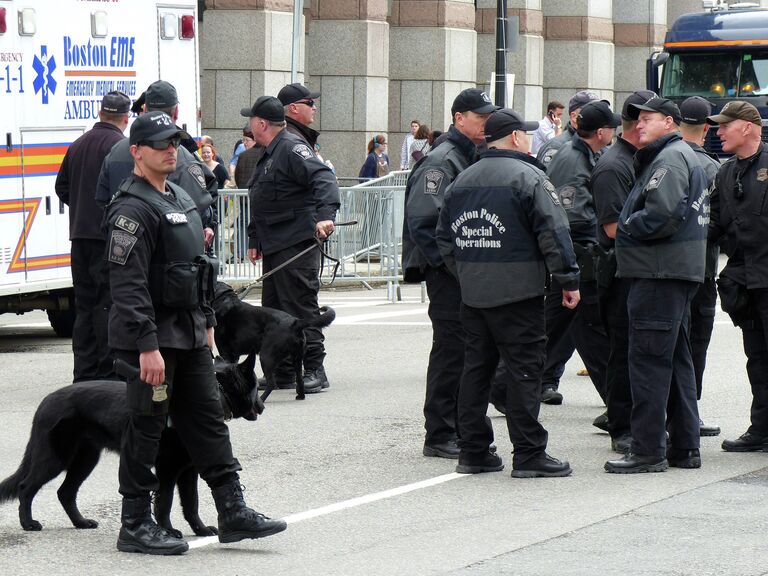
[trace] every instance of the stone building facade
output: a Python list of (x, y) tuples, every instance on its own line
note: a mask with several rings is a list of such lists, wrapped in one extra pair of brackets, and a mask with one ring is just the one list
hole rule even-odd
[[(488, 88), (495, 65), (496, 0), (305, 0), (299, 80), (322, 94), (314, 128), (321, 131), (322, 156), (332, 160), (340, 176), (356, 176), (364, 160), (367, 141), (375, 134), (387, 134), (391, 164), (398, 169), (402, 141), (413, 118), (443, 131), (449, 125), (451, 101), (461, 89), (477, 86)], [(519, 35), (516, 50), (507, 55), (507, 73), (514, 74), (513, 107), (532, 120), (542, 118), (547, 102), (554, 99), (566, 102), (577, 89), (592, 89), (619, 108), (628, 93), (645, 86), (645, 63), (650, 53), (661, 48), (667, 27), (679, 14), (701, 10), (701, 0), (507, 0), (508, 14), (518, 23)], [(201, 29), (202, 131), (212, 135), (226, 158), (245, 123), (238, 111), (264, 93), (275, 95), (290, 79), (294, 0), (206, 0)]]

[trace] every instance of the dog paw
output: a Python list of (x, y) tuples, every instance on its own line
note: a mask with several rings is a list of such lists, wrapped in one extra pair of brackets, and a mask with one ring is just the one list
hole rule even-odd
[(211, 526), (202, 526), (194, 529), (194, 533), (198, 536), (204, 537), (205, 536), (214, 536), (218, 534), (218, 528)]
[(98, 522), (92, 519), (83, 518), (82, 520), (74, 524), (75, 528), (80, 529), (93, 529), (98, 528)]
[(295, 399), (298, 400), (305, 400), (305, 394), (297, 394)]
[(181, 531), (174, 528), (166, 528), (166, 529), (174, 538), (181, 539), (183, 538), (183, 535)]
[(26, 523), (22, 523), (22, 528), (26, 531), (40, 531), (42, 530), (42, 526), (39, 522), (35, 520), (32, 520)]

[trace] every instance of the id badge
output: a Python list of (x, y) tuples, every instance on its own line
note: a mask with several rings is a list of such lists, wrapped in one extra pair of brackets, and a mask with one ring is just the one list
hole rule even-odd
[(168, 399), (167, 387), (166, 383), (153, 387), (152, 397), (152, 401), (157, 403), (162, 402)]

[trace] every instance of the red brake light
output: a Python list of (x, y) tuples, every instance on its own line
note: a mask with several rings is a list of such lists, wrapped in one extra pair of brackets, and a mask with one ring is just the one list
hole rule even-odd
[(195, 37), (195, 21), (193, 15), (182, 15), (180, 19), (181, 27), (180, 25), (181, 31), (180, 37), (183, 39), (191, 39)]
[(7, 29), (6, 16), (6, 8), (0, 8), (0, 34), (2, 34), (6, 33)]

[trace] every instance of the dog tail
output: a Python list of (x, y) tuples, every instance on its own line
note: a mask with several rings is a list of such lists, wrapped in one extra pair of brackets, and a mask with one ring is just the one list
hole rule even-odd
[(27, 446), (21, 463), (15, 472), (0, 483), (0, 503), (17, 499), (19, 494), (19, 484), (29, 468), (32, 456), (32, 447), (30, 442)]
[(302, 319), (298, 321), (302, 330), (309, 327), (318, 328), (324, 328), (330, 325), (335, 320), (336, 314), (334, 309), (330, 307), (324, 306), (320, 308), (320, 316), (310, 319)]

